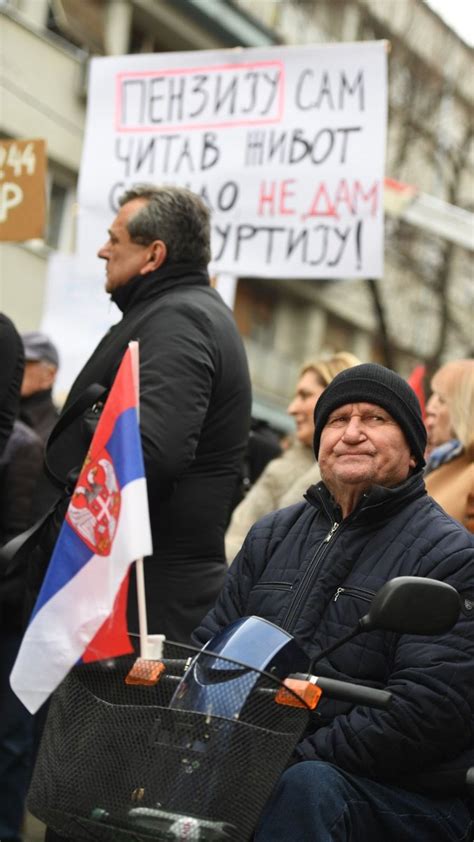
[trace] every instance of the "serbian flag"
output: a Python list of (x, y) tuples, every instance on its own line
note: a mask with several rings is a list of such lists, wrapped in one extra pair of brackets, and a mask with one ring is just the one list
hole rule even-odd
[(76, 663), (112, 657), (132, 651), (126, 625), (126, 607), (129, 569), (132, 562), (152, 552), (147, 493), (138, 419), (138, 344), (133, 342), (125, 353), (102, 413), (74, 491), (39, 595), (10, 677), (11, 688), (28, 710), (34, 714)]

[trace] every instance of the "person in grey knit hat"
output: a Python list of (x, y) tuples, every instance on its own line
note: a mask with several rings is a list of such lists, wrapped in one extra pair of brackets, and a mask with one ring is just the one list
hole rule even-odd
[[(412, 389), (398, 374), (380, 365), (364, 364), (340, 372), (326, 388), (316, 404), (314, 445), (322, 480), (306, 491), (305, 500), (267, 515), (253, 526), (229, 571), (216, 606), (194, 632), (194, 641), (201, 646), (239, 617), (257, 616), (286, 629), (316, 665), (317, 674), (390, 690), (392, 697), (388, 711), (323, 698), (272, 794), (253, 839), (257, 842), (444, 842), (469, 838), (470, 811), (465, 772), (474, 765), (474, 536), (441, 509), (427, 494), (422, 471), (426, 438), (419, 403)], [(421, 576), (449, 583), (459, 592), (461, 609), (458, 621), (447, 634), (431, 637), (380, 630), (372, 635), (362, 634), (333, 648), (361, 620), (376, 592), (388, 581), (400, 576)]]

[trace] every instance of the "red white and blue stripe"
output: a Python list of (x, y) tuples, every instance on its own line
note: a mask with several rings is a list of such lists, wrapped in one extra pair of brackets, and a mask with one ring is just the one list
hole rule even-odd
[(137, 399), (138, 345), (132, 342), (123, 359), (105, 405), (70, 503), (39, 595), (10, 678), (12, 689), (31, 713), (35, 713), (77, 662), (112, 657), (132, 651), (126, 627), (126, 605), (130, 562), (152, 553), (146, 483), (138, 421)]

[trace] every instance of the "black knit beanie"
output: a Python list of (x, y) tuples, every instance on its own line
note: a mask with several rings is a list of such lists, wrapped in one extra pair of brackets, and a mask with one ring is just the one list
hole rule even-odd
[(423, 421), (419, 401), (414, 391), (404, 379), (391, 370), (380, 365), (371, 363), (351, 367), (339, 373), (326, 388), (316, 403), (314, 418), (315, 422), (314, 449), (317, 460), (319, 451), (321, 434), (329, 416), (333, 411), (342, 405), (363, 402), (374, 404), (384, 408), (400, 426), (416, 459), (418, 470), (425, 465), (424, 454), (426, 446), (426, 431)]

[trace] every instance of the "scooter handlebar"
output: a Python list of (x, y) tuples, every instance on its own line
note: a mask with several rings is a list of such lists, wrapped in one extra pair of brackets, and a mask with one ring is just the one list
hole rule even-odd
[[(386, 709), (389, 705), (391, 701), (392, 695), (389, 691), (373, 688), (366, 686), (319, 676), (314, 676), (314, 683), (329, 697), (342, 701), (346, 701), (356, 704), (366, 705), (377, 708)], [(298, 674), (291, 677), (298, 678), (308, 679), (308, 675)]]
[[(381, 709), (386, 709), (390, 705), (392, 694), (388, 691), (348, 682), (319, 676), (312, 676), (312, 682), (319, 686), (325, 695), (331, 698), (341, 701), (346, 701), (356, 704), (360, 704)], [(170, 659), (164, 658), (163, 661), (167, 668), (172, 670), (182, 668), (184, 673), (184, 668), (189, 661), (184, 659)], [(293, 678), (307, 680), (311, 677), (306, 674), (298, 673), (288, 677)], [(168, 678), (176, 680), (175, 676), (168, 674)]]

